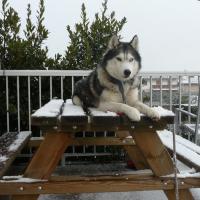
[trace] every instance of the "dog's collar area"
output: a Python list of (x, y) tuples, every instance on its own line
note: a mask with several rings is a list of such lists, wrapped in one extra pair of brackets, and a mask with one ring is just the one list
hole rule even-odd
[[(124, 103), (126, 104), (126, 100), (124, 92), (124, 84), (129, 81), (121, 81), (113, 77), (109, 74), (105, 68), (104, 69), (109, 79), (109, 81), (117, 85), (118, 85), (120, 93), (121, 93), (123, 102)], [(134, 81), (134, 76), (133, 79)]]

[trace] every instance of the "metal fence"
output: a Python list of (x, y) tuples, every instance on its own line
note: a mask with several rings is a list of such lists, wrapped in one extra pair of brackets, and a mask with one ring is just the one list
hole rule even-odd
[[(43, 105), (55, 96), (64, 99), (70, 98), (73, 91), (75, 82), (79, 79), (88, 75), (91, 72), (87, 70), (0, 70), (0, 87), (2, 91), (0, 96), (1, 108), (1, 131), (21, 131), (22, 129), (33, 130), (30, 117), (34, 110), (42, 106)], [(185, 107), (190, 113), (193, 107), (197, 106), (197, 101), (194, 100), (197, 98), (198, 89), (200, 78), (200, 72), (141, 72), (139, 75), (140, 84), (139, 91), (139, 99), (152, 106), (162, 106), (172, 110), (176, 107), (179, 108)], [(73, 147), (71, 154), (79, 156), (80, 154), (75, 152), (75, 148)], [(96, 155), (96, 147), (94, 147), (92, 155)], [(182, 117), (180, 112), (179, 123), (182, 123)], [(191, 119), (189, 115), (186, 120), (190, 123)], [(86, 153), (85, 146), (82, 153)], [(15, 127), (11, 125), (15, 123)], [(108, 135), (104, 132), (104, 136)], [(104, 155), (103, 151), (102, 155)]]

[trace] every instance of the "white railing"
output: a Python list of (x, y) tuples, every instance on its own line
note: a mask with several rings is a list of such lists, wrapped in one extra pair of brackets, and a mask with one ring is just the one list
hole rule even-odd
[[(49, 78), (49, 99), (52, 99), (54, 95), (53, 94), (54, 89), (53, 79), (56, 77), (60, 79), (58, 86), (59, 85), (60, 89), (60, 93), (58, 98), (65, 98), (64, 92), (64, 88), (70, 88), (72, 95), (75, 82), (75, 78), (87, 76), (91, 72), (87, 70), (0, 70), (0, 79), (5, 82), (6, 108), (5, 112), (6, 114), (6, 119), (7, 131), (13, 131), (10, 128), (10, 123), (9, 99), (10, 95), (13, 91), (9, 87), (9, 79), (12, 79), (12, 81), (16, 81), (16, 95), (17, 121), (17, 130), (20, 131), (21, 129), (21, 122), (20, 124), (22, 110), (20, 108), (21, 91), (20, 84), (20, 79), (25, 78), (27, 82), (27, 94), (28, 106), (27, 104), (28, 114), (27, 118), (28, 120), (28, 129), (31, 130), (31, 122), (30, 117), (33, 110), (31, 107), (31, 86), (32, 82), (31, 79), (35, 76), (34, 83), (38, 83), (38, 97), (33, 97), (38, 99), (38, 103), (40, 108), (46, 102), (42, 102), (42, 81), (43, 77)], [(175, 106), (181, 108), (182, 106), (187, 104), (188, 108), (188, 111), (191, 111), (192, 104), (190, 100), (192, 95), (192, 88), (194, 86), (191, 79), (195, 77), (199, 80), (200, 72), (143, 72), (139, 73), (141, 86), (144, 79), (146, 80), (146, 84), (139, 88), (140, 92), (140, 98), (142, 101), (144, 97), (143, 94), (145, 92), (149, 92), (149, 97), (147, 102), (150, 106), (157, 105), (168, 107), (170, 110)], [(154, 102), (153, 95), (156, 91), (159, 95), (159, 101)], [(182, 102), (182, 96), (183, 94), (187, 96), (188, 94), (188, 103)], [(173, 102), (173, 96), (176, 92), (176, 98), (178, 98), (178, 102)], [(68, 85), (64, 84), (64, 80), (66, 77), (68, 80)], [(184, 76), (184, 80), (188, 79), (187, 84), (183, 83), (182, 79)], [(181, 87), (187, 85), (188, 90), (186, 91)], [(199, 91), (194, 92), (193, 90), (193, 94), (197, 94)], [(163, 97), (164, 91), (167, 96)], [(164, 97), (168, 102), (164, 102)], [(155, 79), (158, 81), (154, 83)], [(71, 98), (68, 95), (67, 98)], [(190, 117), (188, 119), (190, 122)]]

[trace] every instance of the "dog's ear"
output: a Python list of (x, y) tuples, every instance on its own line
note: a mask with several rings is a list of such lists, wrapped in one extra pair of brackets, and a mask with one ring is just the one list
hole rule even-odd
[(135, 49), (138, 51), (139, 49), (139, 43), (138, 45), (139, 42), (138, 37), (136, 34), (130, 42), (130, 45)]
[(119, 43), (119, 39), (117, 35), (113, 35), (110, 39), (108, 43), (108, 49), (112, 49), (117, 47)]

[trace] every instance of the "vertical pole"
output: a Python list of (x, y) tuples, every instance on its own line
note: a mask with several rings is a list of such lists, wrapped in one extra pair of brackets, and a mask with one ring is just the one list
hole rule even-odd
[(161, 108), (163, 104), (162, 100), (163, 96), (162, 89), (162, 76), (160, 76), (160, 104)]
[(8, 76), (6, 76), (6, 108), (7, 122), (7, 132), (10, 132), (10, 125), (9, 122), (10, 124), (9, 119), (9, 87), (8, 80)]
[[(181, 88), (182, 84), (181, 86), (182, 77), (180, 76), (179, 76), (179, 109), (181, 109), (182, 103), (182, 86)], [(179, 112), (179, 125), (181, 125), (182, 121), (181, 116), (182, 118), (181, 113), (182, 112)]]
[[(96, 150), (96, 145), (94, 145), (94, 151), (93, 152), (96, 157), (96, 152), (97, 148)], [(96, 132), (94, 132), (94, 137), (96, 137)]]
[(39, 107), (41, 107), (41, 76), (39, 76)]
[(52, 98), (52, 76), (50, 76), (50, 101)]
[(150, 76), (150, 105), (152, 108), (152, 76)]
[(60, 81), (61, 79), (61, 99), (63, 99), (63, 77), (61, 75), (60, 79), (61, 77)]
[(169, 80), (169, 109), (172, 110), (172, 78), (170, 75)]
[[(191, 112), (191, 76), (188, 77), (189, 86), (188, 90), (190, 91), (188, 91), (189, 95), (188, 106), (188, 112), (192, 113)], [(190, 125), (191, 122), (191, 118), (188, 114), (188, 121)]]
[(19, 80), (19, 76), (17, 76), (17, 111), (18, 125), (18, 132), (20, 132), (20, 92), (19, 94), (20, 89)]
[(71, 89), (73, 95), (74, 91), (74, 77), (73, 75), (71, 80), (72, 82), (71, 86), (72, 84), (72, 88)]
[(177, 168), (177, 164), (176, 149), (176, 137), (175, 128), (173, 131), (173, 162), (174, 170), (175, 186), (175, 196), (176, 200), (179, 200), (179, 189), (177, 175), (178, 170)]
[[(65, 98), (62, 96), (64, 95), (63, 88), (63, 76), (61, 76), (60, 79), (61, 83), (60, 81), (61, 87), (61, 99)], [(61, 165), (63, 168), (66, 164), (65, 152), (64, 152), (61, 159)]]
[(199, 88), (198, 97), (198, 105), (197, 114), (197, 118), (195, 128), (195, 144), (197, 144), (198, 140), (198, 135), (199, 131), (198, 133), (199, 128), (200, 116), (200, 76), (198, 76), (198, 84)]
[(31, 95), (30, 90), (30, 76), (28, 76), (28, 108), (29, 122), (29, 131), (31, 131), (31, 100), (30, 95), (31, 97), (30, 93)]
[[(85, 152), (86, 148), (85, 150), (85, 145), (83, 145), (83, 154), (85, 154), (86, 150)], [(85, 131), (83, 131), (83, 138), (85, 138)]]
[[(104, 132), (104, 136), (106, 139), (107, 135), (107, 132), (105, 130)], [(106, 153), (106, 147), (108, 146), (104, 145), (104, 153)]]

